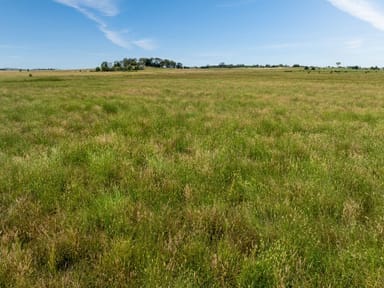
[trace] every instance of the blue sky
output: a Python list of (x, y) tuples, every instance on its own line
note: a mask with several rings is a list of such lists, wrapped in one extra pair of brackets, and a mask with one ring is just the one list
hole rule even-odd
[(105, 60), (111, 61), (128, 57), (157, 57), (174, 59), (190, 66), (212, 64), (223, 62), (237, 64), (294, 64), (328, 66), (340, 61), (343, 65), (384, 66), (384, 0), (378, 0), (32, 0), (0, 0), (0, 67), (41, 68), (82, 68), (95, 67)]

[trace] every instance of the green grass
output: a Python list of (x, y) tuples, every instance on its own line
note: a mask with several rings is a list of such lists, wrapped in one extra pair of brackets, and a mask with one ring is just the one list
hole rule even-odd
[(135, 73), (87, 73), (65, 72), (35, 73), (30, 77), (25, 73), (0, 73), (0, 287), (381, 287), (384, 282), (384, 72), (363, 72), (331, 73), (327, 69), (311, 73), (295, 70), (291, 73), (280, 70), (239, 69), (235, 70), (146, 71)]

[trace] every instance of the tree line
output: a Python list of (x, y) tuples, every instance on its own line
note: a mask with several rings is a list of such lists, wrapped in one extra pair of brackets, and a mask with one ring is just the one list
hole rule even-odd
[[(153, 58), (125, 58), (121, 60), (112, 62), (108, 62), (106, 61), (102, 62), (100, 66), (96, 67), (96, 71), (134, 71), (143, 70), (147, 67), (163, 68), (180, 69), (197, 68), (201, 69), (224, 68), (288, 68), (302, 68), (305, 70), (314, 70), (319, 69), (322, 67), (310, 66), (304, 66), (299, 64), (289, 65), (280, 64), (276, 65), (268, 65), (270, 64), (263, 65), (255, 64), (257, 65), (234, 64), (227, 64), (223, 62), (217, 65), (211, 65), (199, 66), (191, 67), (185, 66), (181, 63), (168, 59), (157, 58), (151, 57)], [(342, 67), (340, 62), (336, 62), (337, 68), (351, 69), (356, 70), (362, 69), (381, 70), (378, 66), (367, 68), (363, 68), (357, 65), (353, 66)], [(334, 67), (328, 66), (322, 68), (336, 68)]]
[(181, 69), (184, 67), (182, 63), (167, 59), (155, 58), (139, 58), (141, 59), (133, 58), (124, 58), (124, 59), (112, 62), (108, 62), (106, 61), (102, 62), (100, 66), (96, 67), (96, 71), (135, 71), (142, 70), (146, 67), (166, 68)]

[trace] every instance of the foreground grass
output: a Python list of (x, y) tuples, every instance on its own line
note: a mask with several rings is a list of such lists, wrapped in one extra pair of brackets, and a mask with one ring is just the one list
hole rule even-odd
[(215, 70), (209, 71), (156, 71), (122, 74), (63, 73), (55, 72), (29, 75), (22, 73), (1, 73), (0, 79), (0, 287), (333, 287), (381, 287), (384, 282), (384, 145), (384, 74), (355, 72), (329, 74), (328, 70), (309, 74), (299, 71), (288, 73), (283, 70)]

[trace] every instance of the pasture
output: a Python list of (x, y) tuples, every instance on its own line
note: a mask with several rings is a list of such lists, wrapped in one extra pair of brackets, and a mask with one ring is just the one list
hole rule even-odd
[(326, 70), (308, 72), (298, 69), (148, 70), (132, 73), (54, 72), (0, 72), (0, 287), (383, 287), (384, 276), (384, 72), (344, 71), (336, 74)]

